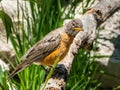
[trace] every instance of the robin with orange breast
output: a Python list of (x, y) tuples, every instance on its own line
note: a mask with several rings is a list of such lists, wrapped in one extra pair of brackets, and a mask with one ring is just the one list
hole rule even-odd
[(79, 19), (75, 19), (69, 22), (69, 23), (62, 27), (52, 31), (46, 35), (43, 39), (37, 42), (34, 46), (30, 48), (27, 52), (22, 58), (23, 61), (19, 64), (13, 72), (9, 75), (8, 80), (11, 78), (20, 71), (29, 66), (30, 64), (35, 63), (42, 65), (52, 66), (57, 58), (59, 57), (59, 61), (63, 59), (66, 55), (67, 54), (71, 44), (72, 44), (74, 38), (77, 34), (78, 32), (83, 30), (82, 27), (82, 23)]

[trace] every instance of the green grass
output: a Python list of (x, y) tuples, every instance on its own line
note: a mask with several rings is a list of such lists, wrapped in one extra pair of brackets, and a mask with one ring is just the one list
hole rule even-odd
[[(18, 11), (18, 17), (17, 15), (18, 23), (15, 25), (14, 25), (12, 20), (2, 9), (0, 12), (0, 17), (2, 20), (6, 30), (7, 41), (9, 39), (11, 42), (15, 52), (16, 57), (15, 61), (18, 65), (21, 61), (21, 58), (30, 47), (32, 46), (49, 32), (61, 26), (62, 26), (64, 20), (67, 19), (74, 18), (70, 16), (72, 15), (71, 14), (75, 15), (74, 14), (75, 9), (79, 2), (83, 2), (79, 0), (71, 0), (68, 2), (65, 1), (67, 0), (28, 0), (30, 5), (30, 9), (32, 13), (31, 12), (31, 17), (28, 16), (28, 13), (27, 6), (20, 8), (24, 11), (22, 13), (22, 17), (21, 19), (19, 14), (20, 12), (19, 8), (17, 11)], [(94, 64), (94, 59), (96, 58), (91, 58), (90, 53), (87, 51), (83, 50), (79, 50), (79, 52), (76, 56), (74, 60), (72, 68), (66, 85), (66, 90), (96, 90), (97, 88), (100, 84), (95, 79), (94, 81), (94, 76), (96, 72), (98, 67)], [(11, 89), (14, 85), (15, 90), (39, 90), (41, 84), (44, 79), (45, 75), (45, 72), (40, 66), (32, 65), (30, 66), (21, 72), (14, 78), (13, 78), (9, 81)], [(8, 76), (9, 72), (7, 72), (7, 71), (3, 73), (0, 67), (0, 90), (8, 90), (8, 84), (6, 83), (6, 79)], [(62, 16), (64, 13), (66, 9), (66, 5), (69, 4), (71, 4), (70, 10), (68, 12), (65, 16), (63, 19)], [(88, 5), (90, 1), (91, 0), (87, 0), (85, 5), (83, 5), (83, 14), (85, 11), (85, 9)], [(14, 68), (16, 67), (12, 64), (10, 65)], [(26, 23), (26, 24), (24, 23), (25, 21)]]
[(80, 51), (79, 49), (79, 52), (76, 56), (74, 60), (70, 74), (67, 83), (68, 81), (67, 85), (66, 90), (98, 90), (96, 89), (100, 86), (100, 82), (98, 82), (98, 81), (94, 79), (95, 73), (97, 72), (98, 68), (98, 66), (94, 63), (94, 59), (96, 58), (92, 59), (89, 52), (81, 49)]

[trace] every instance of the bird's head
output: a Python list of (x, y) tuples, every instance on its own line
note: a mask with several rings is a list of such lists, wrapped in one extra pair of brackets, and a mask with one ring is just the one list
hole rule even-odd
[(75, 19), (69, 22), (68, 23), (66, 26), (66, 32), (67, 34), (72, 36), (76, 36), (78, 32), (83, 30), (82, 27), (82, 23), (79, 19)]

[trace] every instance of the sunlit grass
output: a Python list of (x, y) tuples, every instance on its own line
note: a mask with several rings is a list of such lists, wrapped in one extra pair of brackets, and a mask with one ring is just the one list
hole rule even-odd
[(96, 90), (96, 87), (97, 89), (100, 85), (100, 83), (96, 80), (94, 78), (95, 74), (97, 71), (98, 67), (94, 62), (95, 57), (94, 59), (91, 59), (90, 52), (83, 50), (79, 50), (79, 52), (76, 56), (74, 60), (70, 75), (68, 80), (67, 87), (66, 86), (67, 90)]

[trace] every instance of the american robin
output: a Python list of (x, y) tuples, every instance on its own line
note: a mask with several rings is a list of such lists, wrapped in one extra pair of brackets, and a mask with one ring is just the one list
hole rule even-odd
[(8, 80), (11, 78), (20, 71), (29, 66), (30, 64), (35, 63), (42, 65), (52, 66), (54, 63), (57, 57), (58, 58), (59, 56), (59, 61), (63, 59), (66, 55), (68, 52), (69, 48), (72, 43), (74, 38), (77, 34), (78, 32), (83, 30), (82, 27), (82, 23), (79, 19), (75, 19), (71, 21), (67, 24), (62, 27), (52, 31), (46, 35), (43, 39), (37, 42), (34, 46), (30, 48), (27, 52), (22, 58), (23, 61), (19, 64), (13, 72), (9, 75)]

